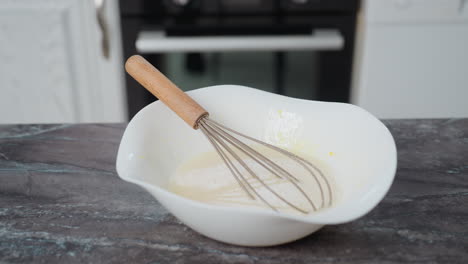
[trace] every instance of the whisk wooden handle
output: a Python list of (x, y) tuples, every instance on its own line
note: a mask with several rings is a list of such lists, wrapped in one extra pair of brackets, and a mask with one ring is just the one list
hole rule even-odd
[(126, 61), (125, 66), (126, 71), (137, 81), (155, 96), (168, 106), (172, 110), (189, 125), (195, 129), (199, 128), (198, 127), (197, 121), (204, 116), (208, 115), (207, 111), (189, 96), (180, 89), (158, 70), (140, 55), (133, 55)]

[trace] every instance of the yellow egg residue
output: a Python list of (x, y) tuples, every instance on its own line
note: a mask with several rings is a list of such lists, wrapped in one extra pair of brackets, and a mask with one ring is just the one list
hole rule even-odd
[[(187, 198), (206, 203), (231, 207), (244, 207), (270, 209), (267, 205), (259, 199), (251, 199), (241, 187), (236, 179), (215, 151), (204, 153), (194, 157), (181, 165), (170, 179), (169, 184), (169, 190)], [(330, 188), (325, 187), (325, 181), (319, 175), (315, 178), (309, 173), (301, 165), (279, 153), (262, 147), (261, 151), (277, 164), (289, 172), (298, 179), (298, 183), (311, 199), (317, 208), (324, 204), (329, 204), (329, 197), (328, 188), (335, 194), (336, 189), (328, 167), (322, 162), (306, 158), (319, 168), (330, 184)], [(314, 211), (312, 206), (298, 189), (289, 181), (285, 177), (281, 179), (266, 170), (255, 161), (244, 155), (242, 159), (256, 174), (260, 179), (276, 192), (299, 207), (309, 211)], [(258, 180), (241, 166), (237, 166), (247, 182), (266, 200), (275, 207), (284, 212), (299, 213), (286, 204), (273, 194)]]

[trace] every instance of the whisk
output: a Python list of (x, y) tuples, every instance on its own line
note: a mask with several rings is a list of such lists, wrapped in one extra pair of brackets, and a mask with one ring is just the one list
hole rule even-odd
[[(286, 205), (301, 213), (306, 214), (330, 206), (333, 200), (332, 190), (329, 182), (321, 170), (312, 163), (301, 157), (283, 149), (243, 134), (210, 119), (207, 111), (168, 79), (152, 65), (142, 57), (137, 54), (128, 59), (125, 65), (126, 70), (133, 78), (164, 103), (189, 125), (195, 130), (200, 129), (213, 147), (239, 185), (249, 198), (259, 200), (275, 211), (280, 211), (277, 207), (263, 195), (249, 182), (249, 178), (255, 180), (258, 186), (262, 187)], [(246, 142), (255, 143), (283, 156), (289, 159), (306, 170), (317, 184), (320, 198), (319, 202), (314, 202), (301, 185), (300, 181), (289, 171), (275, 162), (265, 154), (251, 146)], [(284, 180), (293, 186), (296, 191), (310, 204), (310, 208), (304, 208), (290, 201), (269, 185), (265, 180), (260, 177), (256, 171), (243, 160), (243, 156), (251, 159), (257, 164), (256, 168), (262, 168), (276, 177)]]

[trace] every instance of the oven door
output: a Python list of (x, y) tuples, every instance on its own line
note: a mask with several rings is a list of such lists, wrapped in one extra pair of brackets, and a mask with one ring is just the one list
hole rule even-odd
[(162, 31), (152, 31), (146, 30), (140, 32), (136, 41), (136, 49), (138, 53), (149, 56), (150, 61), (152, 55), (159, 54), (163, 55), (164, 59), (155, 60), (152, 62), (162, 69), (166, 75), (185, 91), (207, 86), (228, 83), (248, 86), (276, 93), (304, 99), (317, 99), (318, 81), (317, 53), (325, 51), (339, 51), (343, 49), (344, 43), (343, 37), (338, 30), (314, 30), (311, 34), (291, 35), (198, 36), (171, 36)]
[[(331, 101), (348, 102), (350, 85), (355, 24), (355, 10), (329, 11), (313, 11), (315, 13), (283, 15), (264, 14), (246, 15), (238, 14), (230, 16), (193, 14), (185, 16), (154, 13), (157, 8), (147, 8), (137, 11), (128, 10), (122, 17), (122, 24), (125, 58), (139, 52), (184, 90), (189, 90), (218, 84), (234, 84), (247, 86), (298, 98)], [(127, 92), (130, 118), (154, 98), (127, 76)], [(143, 14), (137, 16), (138, 11)]]

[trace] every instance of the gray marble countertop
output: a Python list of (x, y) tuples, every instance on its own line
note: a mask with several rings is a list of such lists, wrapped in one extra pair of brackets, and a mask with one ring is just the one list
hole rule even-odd
[(394, 120), (385, 122), (396, 140), (398, 151), (398, 171), (392, 188), (383, 201), (365, 217), (347, 224), (325, 227), (316, 233), (298, 241), (280, 246), (261, 248), (238, 247), (217, 242), (198, 234), (179, 222), (142, 189), (119, 179), (115, 171), (115, 159), (119, 141), (125, 128), (125, 124), (65, 125), (0, 125), (0, 263), (32, 262), (40, 263), (278, 263), (468, 263), (468, 119), (445, 120)]

